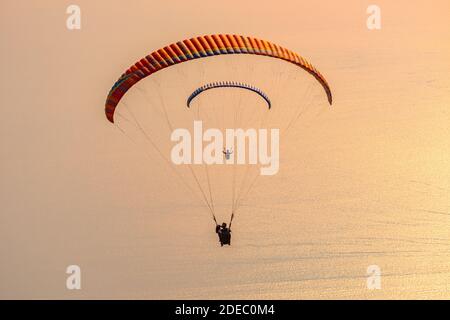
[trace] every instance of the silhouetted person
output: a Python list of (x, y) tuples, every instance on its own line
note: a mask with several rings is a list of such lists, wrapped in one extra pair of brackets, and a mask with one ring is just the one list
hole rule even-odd
[(227, 229), (227, 225), (225, 222), (221, 224), (223, 225), (217, 225), (216, 228), (216, 232), (218, 235), (221, 246), (226, 245), (231, 245), (231, 231), (228, 227)]
[(230, 157), (233, 152), (233, 151), (229, 149), (225, 149), (224, 147), (223, 153), (226, 159), (226, 160), (230, 160)]

